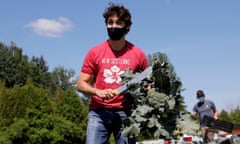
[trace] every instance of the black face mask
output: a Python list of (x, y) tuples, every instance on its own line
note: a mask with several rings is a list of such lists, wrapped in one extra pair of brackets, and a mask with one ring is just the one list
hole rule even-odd
[(128, 32), (128, 28), (127, 30), (124, 26), (124, 28), (107, 28), (108, 36), (109, 34), (110, 39), (115, 40), (120, 40), (124, 35), (125, 34)]

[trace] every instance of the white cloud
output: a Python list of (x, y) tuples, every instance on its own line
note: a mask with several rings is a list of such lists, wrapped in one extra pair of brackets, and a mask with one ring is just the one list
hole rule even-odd
[(54, 38), (61, 37), (64, 32), (71, 30), (73, 26), (72, 25), (71, 21), (67, 18), (63, 17), (61, 17), (57, 19), (51, 19), (41, 18), (31, 22), (26, 25), (26, 27), (31, 28), (36, 34), (47, 37), (52, 37)]

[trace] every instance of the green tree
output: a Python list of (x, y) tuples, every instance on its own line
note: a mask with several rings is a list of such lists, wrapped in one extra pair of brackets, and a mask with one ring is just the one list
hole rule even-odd
[(219, 113), (218, 118), (220, 119), (228, 121), (232, 121), (230, 114), (228, 112), (224, 110), (223, 110)]
[(51, 73), (52, 81), (54, 84), (56, 86), (62, 89), (63, 90), (65, 90), (74, 86), (76, 82), (75, 78), (74, 80), (75, 71), (71, 69), (70, 70), (66, 69), (63, 68), (65, 67), (59, 67), (61, 66), (54, 68), (53, 72)]
[(48, 71), (48, 65), (47, 67), (46, 62), (43, 57), (42, 55), (40, 58), (36, 57), (33, 56), (29, 64), (30, 65), (29, 72), (30, 70), (30, 74), (29, 76), (33, 81), (35, 85), (41, 86), (45, 88), (49, 88), (49, 84), (51, 83), (51, 79), (50, 74)]
[(219, 119), (223, 120), (236, 124), (240, 125), (240, 111), (239, 107), (236, 107), (236, 108), (228, 112), (226, 110), (222, 110), (219, 114)]
[(17, 85), (10, 89), (4, 88), (2, 83), (0, 86), (1, 91), (0, 92), (0, 120), (0, 143), (19, 144), (30, 144), (34, 143), (43, 144), (47, 143), (52, 144), (73, 144), (84, 143), (85, 138), (86, 116), (87, 107), (83, 103), (76, 93), (74, 89), (69, 89), (66, 91), (59, 90), (59, 92), (53, 98), (49, 97), (49, 90), (42, 88), (34, 86), (30, 80), (27, 84), (21, 87)]
[(29, 62), (28, 60), (28, 56), (22, 54), (22, 49), (18, 47), (12, 42), (10, 46), (5, 46), (4, 44), (0, 43), (0, 80), (4, 81), (6, 86), (9, 88), (13, 87), (15, 85), (23, 86), (29, 78), (30, 79), (34, 82), (32, 83), (37, 86), (46, 88), (51, 89), (52, 94), (53, 96), (55, 89), (56, 91), (58, 87), (64, 90), (68, 89), (69, 87), (73, 87), (76, 81), (74, 80), (75, 71), (71, 69), (69, 70), (65, 69), (62, 67), (57, 67), (52, 71), (54, 72), (49, 72), (48, 69), (47, 63), (44, 59), (43, 56), (39, 57), (37, 57), (33, 56)]
[(9, 46), (0, 43), (0, 143), (9, 144), (30, 144), (34, 143), (43, 144), (47, 143), (52, 144), (73, 144), (84, 143), (85, 139), (85, 134), (87, 115), (87, 105), (77, 94), (74, 88), (75, 80), (73, 79), (75, 72), (72, 70), (67, 70), (62, 67), (58, 67), (53, 70), (53, 72), (49, 72), (47, 64), (43, 57), (33, 57), (29, 62), (27, 56), (22, 54), (22, 49), (18, 47), (13, 43)]
[[(58, 92), (54, 98), (54, 101), (56, 105), (56, 112), (58, 115), (59, 116), (66, 118), (65, 119), (70, 121), (80, 126), (83, 132), (84, 130), (85, 132), (87, 120), (87, 116), (88, 108), (86, 104), (84, 104), (84, 103), (76, 93), (74, 89), (68, 89), (68, 90), (60, 92)], [(81, 135), (85, 137), (85, 133)]]
[(235, 125), (236, 124), (240, 125), (240, 110), (238, 106), (234, 111), (231, 112), (232, 121)]
[(1, 42), (0, 45), (0, 80), (4, 80), (7, 87), (12, 87), (16, 84), (21, 86), (24, 85), (28, 77), (29, 72), (28, 71), (28, 57), (24, 55), (22, 55), (22, 49), (17, 47), (13, 42), (12, 42), (10, 46), (9, 47), (4, 45)]

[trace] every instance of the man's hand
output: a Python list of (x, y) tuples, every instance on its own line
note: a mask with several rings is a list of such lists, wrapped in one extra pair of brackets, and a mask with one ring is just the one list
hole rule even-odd
[(115, 96), (113, 90), (111, 89), (107, 89), (101, 90), (97, 89), (96, 91), (96, 95), (104, 100), (108, 100), (113, 98)]
[(194, 111), (191, 115), (192, 119), (196, 120), (197, 118), (197, 113), (195, 112)]

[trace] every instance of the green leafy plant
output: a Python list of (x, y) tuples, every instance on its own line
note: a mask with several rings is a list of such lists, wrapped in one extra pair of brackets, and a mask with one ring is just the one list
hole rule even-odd
[[(129, 85), (128, 90), (125, 95), (125, 100), (133, 103), (134, 107), (131, 115), (125, 122), (126, 127), (123, 132), (124, 135), (130, 137), (140, 137), (146, 139), (160, 139), (158, 138), (172, 139), (175, 133), (175, 131), (181, 129), (186, 131), (186, 124), (182, 123), (186, 120), (194, 124), (194, 128), (190, 128), (194, 131), (198, 129), (198, 125), (190, 118), (190, 113), (186, 112), (183, 97), (181, 94), (182, 88), (182, 83), (175, 73), (173, 67), (168, 60), (165, 54), (161, 53), (156, 53), (148, 57), (152, 67), (152, 73), (141, 82)], [(133, 77), (133, 74), (127, 71), (122, 77), (124, 81), (127, 81)]]

